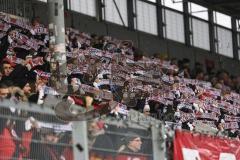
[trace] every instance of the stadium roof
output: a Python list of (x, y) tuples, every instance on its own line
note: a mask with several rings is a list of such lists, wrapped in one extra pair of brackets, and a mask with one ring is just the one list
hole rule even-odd
[(190, 0), (188, 1), (193, 2), (197, 4), (203, 5), (203, 6), (211, 8), (218, 11), (222, 11), (221, 12), (229, 15), (240, 19), (240, 0)]

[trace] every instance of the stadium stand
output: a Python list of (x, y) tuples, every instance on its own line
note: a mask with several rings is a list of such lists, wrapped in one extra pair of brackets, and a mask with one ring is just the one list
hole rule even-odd
[[(107, 115), (116, 119), (126, 119), (130, 109), (135, 110), (164, 122), (167, 129), (180, 129), (192, 131), (198, 131), (219, 136), (235, 138), (239, 139), (240, 105), (240, 76), (235, 77), (223, 70), (216, 72), (211, 64), (205, 70), (202, 64), (196, 62), (194, 70), (189, 69), (189, 59), (160, 59), (157, 55), (147, 58), (130, 40), (119, 40), (109, 36), (88, 34), (71, 28), (66, 28), (66, 46), (68, 74), (66, 81), (67, 91), (61, 94), (49, 84), (51, 75), (50, 71), (51, 57), (48, 44), (48, 29), (36, 20), (31, 24), (28, 20), (0, 12), (0, 70), (0, 97), (10, 99), (17, 103), (22, 102), (35, 103), (39, 105), (45, 105), (49, 95), (59, 99), (64, 99), (86, 111), (101, 111), (106, 107), (111, 109)], [(71, 139), (68, 132), (62, 134), (47, 130), (41, 130), (41, 136), (37, 130), (48, 123), (48, 118), (30, 112), (22, 113), (17, 110), (9, 108), (1, 108), (0, 139), (5, 142), (0, 144), (0, 159), (61, 159), (72, 160)], [(126, 130), (109, 125), (107, 129), (101, 121), (89, 123), (90, 143), (92, 159), (100, 158), (123, 160), (127, 155), (140, 152), (139, 159), (151, 159), (151, 144), (147, 139), (151, 138), (147, 132), (140, 135), (141, 131), (137, 130)], [(22, 142), (17, 140), (26, 136), (31, 140), (35, 132), (39, 142), (43, 141), (50, 144), (63, 141), (65, 147), (50, 147), (45, 144), (36, 147), (34, 142)], [(107, 134), (115, 130), (132, 136), (120, 137), (111, 137)], [(2, 117), (6, 115), (19, 117), (21, 121)], [(51, 123), (60, 121), (55, 117), (48, 117)], [(105, 155), (105, 152), (113, 149), (119, 152)], [(98, 150), (102, 147), (106, 149), (104, 153)], [(33, 150), (42, 148), (43, 153)], [(141, 147), (144, 140), (145, 147)]]

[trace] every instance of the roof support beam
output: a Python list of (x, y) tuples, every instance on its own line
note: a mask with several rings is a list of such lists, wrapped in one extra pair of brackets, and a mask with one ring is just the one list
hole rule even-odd
[(163, 27), (164, 29), (163, 22), (163, 17), (162, 6), (162, 2), (161, 4), (162, 0), (157, 0), (157, 18), (158, 30), (158, 34), (159, 38), (164, 38), (164, 34)]
[(233, 46), (233, 53), (234, 59), (239, 60), (238, 49), (238, 43), (237, 34), (237, 30), (236, 19), (234, 18), (232, 18), (232, 32)]
[(213, 10), (209, 9), (208, 11), (209, 21), (209, 34), (210, 46), (210, 50), (212, 53), (216, 53), (215, 40), (215, 34), (214, 23), (213, 18), (214, 20), (213, 15)]
[(128, 27), (130, 30), (134, 30), (134, 17), (135, 17), (134, 13), (133, 9), (134, 11), (133, 0), (127, 0), (127, 6), (128, 20)]
[(229, 5), (239, 4), (239, 0), (219, 0), (213, 3), (211, 3), (215, 6)]
[(96, 16), (98, 21), (102, 21), (103, 19), (103, 12), (102, 11), (103, 5), (101, 1), (102, 0), (95, 0), (96, 4)]
[(189, 25), (189, 16), (188, 1), (186, 0), (184, 0), (183, 3), (184, 20), (185, 37), (185, 43), (187, 46), (191, 46), (191, 44), (190, 37), (191, 33)]
[(216, 1), (208, 0), (187, 0), (190, 2), (197, 3), (195, 4), (201, 5), (210, 9), (215, 10), (228, 15), (231, 16), (235, 16), (240, 17), (240, 9), (238, 9), (239, 4), (240, 6), (240, 1), (238, 0), (214, 0)]

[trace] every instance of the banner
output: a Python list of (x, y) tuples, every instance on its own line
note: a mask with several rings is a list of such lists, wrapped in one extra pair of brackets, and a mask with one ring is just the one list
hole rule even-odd
[(214, 137), (208, 136), (207, 135), (193, 134), (189, 132), (183, 131), (176, 131), (175, 135), (174, 144), (174, 160), (239, 160), (240, 158), (240, 152), (239, 148), (240, 144), (240, 141)]
[(240, 117), (236, 117), (228, 115), (225, 115), (224, 119), (225, 121), (234, 122), (240, 122)]

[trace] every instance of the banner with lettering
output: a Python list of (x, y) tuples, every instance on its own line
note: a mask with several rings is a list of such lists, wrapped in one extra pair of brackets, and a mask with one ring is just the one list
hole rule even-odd
[(206, 135), (194, 134), (190, 132), (182, 131), (177, 131), (175, 132), (174, 145), (174, 160), (239, 160), (240, 158), (240, 149), (239, 151), (240, 141), (238, 140), (234, 140), (222, 138), (214, 137)]

